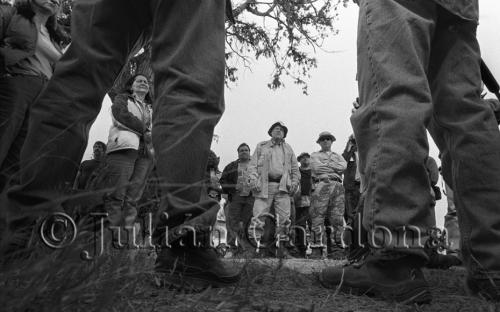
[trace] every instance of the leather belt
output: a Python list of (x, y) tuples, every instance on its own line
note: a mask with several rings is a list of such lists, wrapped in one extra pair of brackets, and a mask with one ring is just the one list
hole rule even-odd
[(281, 179), (281, 177), (277, 178), (273, 178), (269, 177), (268, 180), (268, 182), (279, 183), (280, 183)]
[[(334, 182), (333, 181), (337, 182), (342, 183), (342, 179), (337, 177), (332, 177), (334, 178), (328, 178), (326, 179), (330, 181)], [(320, 182), (321, 181), (325, 181), (317, 178), (313, 178), (313, 182), (316, 183)]]

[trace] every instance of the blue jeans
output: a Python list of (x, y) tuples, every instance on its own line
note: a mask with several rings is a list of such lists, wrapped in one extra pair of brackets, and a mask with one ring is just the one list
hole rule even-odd
[[(375, 1), (361, 0), (358, 33), (358, 75), (361, 106), (351, 119), (359, 148), (360, 170), (366, 181), (363, 224), (376, 245), (385, 249), (427, 257), (420, 245), (428, 239), (427, 230), (434, 224), (429, 181), (425, 168), (425, 162), (428, 155), (428, 143), (426, 133), (428, 128), (443, 156), (442, 163), (444, 178), (454, 191), (461, 232), (463, 258), (470, 274), (476, 278), (500, 278), (500, 212), (497, 207), (500, 200), (500, 134), (492, 110), (481, 101), (480, 53), (476, 37), (477, 23), (458, 18), (431, 1), (393, 0)], [(408, 233), (405, 247), (400, 233), (406, 228)], [(415, 232), (420, 232), (420, 239), (411, 239)], [(386, 238), (392, 235), (392, 242)]]
[(1, 193), (8, 184), (19, 171), (20, 154), (27, 132), (29, 115), (32, 104), (40, 93), (45, 87), (47, 83), (47, 78), (40, 76), (17, 75), (0, 77), (0, 191)]
[(448, 242), (450, 251), (455, 252), (459, 251), (460, 243), (460, 234), (458, 222), (457, 211), (454, 202), (453, 190), (445, 182), (445, 186), (447, 201), (447, 212), (444, 218), (444, 228), (446, 229)]
[(74, 5), (72, 17), (72, 43), (56, 67), (55, 72), (47, 87), (33, 107), (27, 137), (21, 153), (21, 183), (9, 189), (3, 200), (2, 207), (10, 221), (29, 215), (38, 214), (55, 209), (64, 198), (61, 193), (62, 186), (73, 182), (87, 144), (89, 129), (99, 112), (104, 97), (125, 65), (130, 55), (138, 51), (152, 31), (152, 50), (151, 63), (155, 78), (155, 94), (153, 124), (153, 140), (164, 201), (160, 212), (168, 211), (168, 218), (161, 214), (157, 224), (172, 226), (182, 224), (188, 215), (195, 216), (208, 213), (207, 222), (216, 220), (217, 207), (210, 201), (200, 203), (204, 173), (214, 129), (224, 110), (223, 98), (225, 59), (225, 0), (77, 0)]
[(138, 156), (137, 150), (121, 150), (109, 154), (106, 159), (107, 169), (102, 173), (106, 175), (104, 185), (101, 186), (109, 190), (104, 200), (104, 206), (107, 213), (110, 224), (114, 226), (130, 226), (134, 224), (137, 214), (137, 204), (143, 193), (148, 176), (152, 168), (152, 160), (144, 156)]
[(253, 213), (254, 197), (250, 195), (248, 196), (240, 196), (239, 193), (233, 193), (231, 202), (226, 205), (225, 210), (227, 234), (227, 242), (229, 246), (234, 247), (236, 238), (238, 239), (239, 247), (243, 250), (247, 249), (250, 247), (247, 236), (245, 232), (248, 228)]

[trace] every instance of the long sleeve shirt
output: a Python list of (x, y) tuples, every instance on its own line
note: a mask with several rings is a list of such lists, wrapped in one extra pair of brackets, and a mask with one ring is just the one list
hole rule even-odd
[[(250, 183), (253, 189), (253, 195), (258, 198), (268, 198), (268, 188), (270, 168), (271, 166), (272, 150), (275, 145), (271, 140), (259, 143), (255, 149), (248, 168)], [(280, 191), (289, 192), (294, 186), (298, 186), (300, 179), (300, 174), (296, 157), (290, 145), (285, 142), (281, 143), (284, 154), (283, 170), (279, 187)], [(259, 191), (254, 190), (258, 185)]]
[(268, 174), (270, 178), (276, 179), (277, 178), (281, 178), (285, 170), (285, 154), (283, 144), (275, 144), (271, 146), (270, 151), (270, 157), (269, 170)]

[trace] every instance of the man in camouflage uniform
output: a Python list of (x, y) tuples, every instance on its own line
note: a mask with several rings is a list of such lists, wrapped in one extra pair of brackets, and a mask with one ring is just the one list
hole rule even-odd
[[(321, 251), (322, 257), (326, 257), (326, 246), (327, 240), (330, 240), (333, 252), (337, 252), (343, 250), (342, 236), (344, 221), (343, 217), (345, 208), (344, 197), (344, 189), (342, 183), (342, 174), (347, 166), (345, 159), (340, 155), (331, 151), (331, 145), (336, 139), (330, 132), (321, 132), (316, 142), (321, 146), (321, 150), (311, 154), (311, 161), (313, 181), (315, 182), (310, 211), (313, 255)], [(329, 223), (330, 235), (326, 235), (325, 226), (326, 219)]]

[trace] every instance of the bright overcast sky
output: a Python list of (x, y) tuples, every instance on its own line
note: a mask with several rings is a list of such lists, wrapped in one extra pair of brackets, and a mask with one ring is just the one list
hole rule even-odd
[[(353, 100), (357, 97), (357, 86), (355, 81), (356, 69), (356, 46), (357, 6), (349, 2), (348, 8), (342, 8), (336, 26), (339, 30), (339, 34), (330, 38), (323, 47), (325, 51), (336, 51), (332, 53), (321, 51), (317, 53), (318, 67), (311, 72), (308, 96), (303, 95), (299, 87), (285, 80), (286, 87), (274, 92), (266, 88), (272, 73), (271, 65), (264, 61), (254, 62), (249, 70), (240, 70), (238, 83), (226, 90), (226, 111), (214, 132), (220, 137), (218, 143), (214, 142), (212, 148), (221, 158), (221, 170), (229, 162), (237, 158), (236, 147), (243, 142), (249, 143), (252, 151), (258, 142), (269, 139), (267, 131), (271, 124), (278, 120), (284, 122), (289, 129), (287, 140), (297, 155), (303, 152), (313, 152), (320, 147), (315, 143), (318, 133), (326, 130), (333, 133), (337, 139), (331, 148), (338, 153), (342, 152), (348, 137), (352, 132), (349, 120)], [(484, 59), (496, 77), (500, 81), (500, 25), (498, 21), (500, 9), (500, 0), (480, 0), (480, 25), (478, 29), (478, 37)], [(91, 158), (91, 147), (94, 141), (99, 140), (106, 142), (110, 125), (109, 108), (110, 104), (108, 99), (104, 104), (100, 114), (91, 130), (89, 143), (84, 158)], [(437, 206), (438, 224), (442, 225), (442, 216), (445, 208), (445, 200), (441, 200)], [(432, 143), (430, 155), (437, 159), (437, 150)]]

